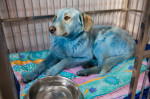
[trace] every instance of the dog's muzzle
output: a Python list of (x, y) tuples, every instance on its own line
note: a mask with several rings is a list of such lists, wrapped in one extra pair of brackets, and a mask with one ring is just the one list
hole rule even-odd
[(51, 32), (52, 34), (55, 33), (56, 29), (56, 27), (53, 26), (49, 27), (50, 34)]

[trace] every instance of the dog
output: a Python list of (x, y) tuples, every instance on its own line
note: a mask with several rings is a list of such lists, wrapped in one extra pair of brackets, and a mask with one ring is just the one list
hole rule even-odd
[(77, 75), (82, 76), (86, 76), (92, 74), (99, 74), (99, 76), (104, 76), (107, 72), (111, 70), (112, 67), (125, 60), (127, 60), (133, 57), (134, 57), (136, 50), (136, 45), (134, 40), (133, 37), (128, 34), (128, 32), (118, 27), (101, 25), (101, 26), (97, 25), (93, 25), (93, 22), (91, 18), (87, 14), (83, 13), (82, 13), (78, 10), (74, 8), (62, 8), (64, 9), (60, 9), (54, 17), (52, 25), (49, 29), (50, 33), (50, 49), (47, 58), (42, 62), (31, 72), (24, 77), (23, 78), (23, 82), (27, 83), (28, 82), (34, 80), (38, 75), (44, 71), (45, 71), (47, 76), (54, 76), (61, 72), (63, 69), (70, 68), (83, 65), (84, 69), (77, 72)]

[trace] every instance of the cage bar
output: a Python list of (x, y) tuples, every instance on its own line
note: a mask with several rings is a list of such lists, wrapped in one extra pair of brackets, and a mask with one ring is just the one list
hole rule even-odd
[[(37, 50), (39, 50), (37, 38), (36, 26), (35, 25), (35, 20), (33, 20), (34, 28), (35, 37), (36, 41), (36, 46)], [(34, 1), (30, 0), (32, 9), (32, 15), (34, 16), (33, 6), (33, 2)]]
[(148, 76), (150, 65), (150, 57), (148, 60), (147, 69), (146, 69), (144, 78), (141, 90), (139, 99), (142, 99), (143, 92), (145, 87), (146, 80)]
[[(23, 42), (22, 35), (21, 31), (22, 33), (20, 23), (18, 20), (19, 27), (19, 31), (21, 40), (21, 46), (22, 44), (23, 51), (25, 51)], [(16, 0), (15, 1), (15, 6), (17, 18), (19, 17), (18, 14), (17, 5), (16, 4)]]
[[(138, 27), (138, 33), (136, 37), (137, 40), (138, 37), (141, 24), (142, 13), (141, 12), (140, 19)], [(142, 9), (141, 9), (143, 12), (144, 5), (144, 1), (146, 0), (143, 0), (142, 5)]]
[[(44, 38), (43, 27), (43, 23), (42, 19), (40, 19), (42, 31), (42, 33), (43, 45), (44, 51), (45, 49)], [(42, 14), (41, 13), (41, 9), (40, 0), (38, 0), (39, 4), (40, 11), (39, 9), (40, 13), (40, 17)]]
[[(17, 50), (15, 40), (13, 31), (12, 27), (12, 23), (10, 21), (9, 25), (10, 23), (11, 32), (12, 32), (13, 44), (14, 42), (15, 51), (17, 54)], [(6, 7), (8, 14), (8, 18), (10, 18), (10, 14), (9, 13), (7, 1), (5, 1)], [(2, 22), (2, 21), (1, 20), (1, 22)]]
[[(0, 61), (1, 59), (0, 64), (1, 64), (0, 69), (0, 80), (1, 78), (0, 85), (1, 97), (4, 99), (18, 99), (16, 87), (15, 83), (14, 78), (13, 72), (11, 67), (9, 58), (8, 53), (8, 51), (5, 38), (3, 30), (1, 18), (0, 19), (0, 47), (1, 45), (0, 50)], [(9, 96), (8, 94), (9, 92)]]
[[(28, 25), (28, 21), (26, 21), (26, 25), (27, 29), (28, 37), (30, 49), (32, 51), (31, 45), (31, 41), (29, 36), (30, 36)], [(25, 18), (27, 16), (26, 11), (25, 4), (24, 0), (23, 1), (24, 10)]]
[[(60, 3), (58, 3), (54, 0), (45, 0), (46, 2), (46, 14), (43, 15), (42, 12), (43, 8), (42, 7), (43, 3), (38, 0), (38, 5), (34, 5), (33, 6), (34, 2), (33, 0), (28, 0), (31, 4), (31, 9), (26, 8), (27, 4), (28, 5), (27, 1), (23, 0), (22, 0), (23, 4), (24, 17), (20, 17), (20, 13), (19, 12), (21, 11), (18, 5), (16, 0), (10, 1), (14, 3), (14, 5), (15, 9), (9, 9), (9, 4), (10, 0), (5, 0), (6, 10), (7, 15), (8, 13), (8, 17), (2, 17), (2, 19), (0, 19), (1, 23), (7, 24), (11, 25), (9, 27), (12, 35), (11, 37), (13, 40), (13, 42), (6, 42), (11, 44), (14, 46), (15, 53), (27, 51), (31, 51), (34, 49), (31, 47), (35, 46), (37, 48), (34, 50), (38, 51), (40, 50), (40, 46), (42, 46), (44, 51), (46, 49), (46, 45), (45, 41), (49, 40), (50, 36), (50, 33), (48, 33), (49, 37), (49, 38), (48, 38), (44, 36), (45, 32), (45, 29), (49, 30), (48, 29), (51, 24), (49, 20), (52, 20), (58, 8), (71, 7), (71, 6), (81, 10), (83, 9), (84, 13), (89, 14), (93, 19), (94, 24), (105, 25), (112, 25), (121, 27), (130, 32), (133, 37), (135, 34), (135, 39), (139, 39), (137, 38), (142, 36), (146, 34), (140, 34), (138, 33), (144, 33), (143, 26), (146, 22), (144, 18), (143, 20), (143, 15), (146, 16), (145, 12), (149, 12), (147, 10), (143, 10), (145, 5), (149, 2), (150, 2), (149, 0), (101, 0), (93, 0), (95, 1), (87, 0), (74, 0), (70, 1), (66, 0), (63, 3), (62, 0), (56, 0)], [(136, 91), (137, 80), (139, 76), (140, 64), (142, 63), (140, 63), (143, 58), (148, 58), (150, 55), (150, 51), (144, 51), (144, 45), (147, 41), (144, 41), (140, 38), (139, 40), (137, 52), (140, 54), (136, 54), (135, 64), (130, 87), (130, 92), (132, 92), (132, 97), (133, 99)], [(13, 25), (14, 22), (18, 22), (17, 26), (19, 29), (18, 33), (19, 33), (20, 40), (21, 46), (23, 50), (18, 49), (18, 44), (16, 39), (15, 37), (15, 33)], [(23, 32), (23, 28), (21, 27), (23, 22), (25, 22), (26, 23), (27, 39), (29, 42), (29, 49), (26, 48), (22, 32)], [(42, 37), (41, 41), (39, 41), (38, 25), (37, 27), (37, 25), (39, 21), (37, 20), (40, 20), (41, 33)], [(145, 81), (147, 74), (149, 71), (147, 70), (146, 72), (141, 91), (140, 98), (142, 98), (143, 88), (144, 90)], [(32, 35), (34, 35), (35, 44), (32, 44)], [(32, 21), (33, 25), (33, 30), (31, 29), (30, 31), (30, 25), (31, 25), (30, 21)], [(27, 11), (31, 10), (32, 15), (27, 15)], [(12, 18), (11, 13), (15, 12), (16, 16), (17, 17), (13, 17)], [(44, 26), (45, 22), (44, 20), (48, 21), (47, 22), (46, 29)], [(38, 7), (37, 6), (40, 8), (38, 9), (34, 9), (34, 7)], [(39, 15), (36, 15), (36, 11), (39, 12)], [(98, 8), (96, 7), (97, 5), (97, 1), (99, 4)], [(52, 7), (49, 7), (49, 3), (51, 3)], [(140, 5), (142, 6), (139, 10), (138, 6)], [(149, 30), (145, 29), (145, 33)], [(147, 33), (145, 37), (145, 38), (148, 37)], [(137, 33), (135, 33), (136, 28), (137, 29)], [(131, 13), (135, 13), (132, 16)], [(10, 38), (6, 38), (7, 41)], [(2, 28), (8, 28), (6, 27), (2, 26), (4, 27)], [(44, 42), (41, 44), (39, 42)], [(9, 50), (11, 52), (12, 52), (10, 48)], [(1, 17), (3, 15), (1, 14), (0, 14)], [(129, 21), (133, 21), (132, 23)], [(131, 93), (129, 93), (130, 97)], [(136, 16), (141, 15), (138, 17)], [(138, 22), (138, 24), (135, 23)], [(94, 6), (93, 4), (94, 1)], [(141, 53), (143, 52), (144, 54)]]
[(139, 39), (135, 58), (134, 66), (132, 74), (131, 82), (130, 85), (129, 94), (128, 98), (132, 97), (132, 99), (134, 99), (136, 91), (138, 80), (139, 76), (142, 63), (145, 47), (148, 39), (149, 28), (150, 24), (150, 20), (149, 16), (150, 17), (149, 13), (146, 12), (150, 12), (150, 7), (149, 5), (150, 1), (148, 0), (146, 2), (146, 3), (144, 11), (145, 11), (143, 15), (142, 22), (142, 24), (140, 28), (140, 35), (138, 41)]

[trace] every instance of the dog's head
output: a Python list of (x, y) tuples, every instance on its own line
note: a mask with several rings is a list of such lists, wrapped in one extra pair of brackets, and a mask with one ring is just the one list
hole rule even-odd
[(89, 32), (92, 26), (93, 26), (93, 22), (91, 18), (87, 14), (83, 13), (82, 13), (78, 10), (74, 8), (65, 8), (58, 10), (57, 14), (54, 17), (53, 22), (51, 27), (49, 27), (49, 30), (51, 34), (54, 34), (58, 36), (66, 36), (70, 34), (74, 31), (78, 29), (81, 30), (86, 30), (84, 31)]

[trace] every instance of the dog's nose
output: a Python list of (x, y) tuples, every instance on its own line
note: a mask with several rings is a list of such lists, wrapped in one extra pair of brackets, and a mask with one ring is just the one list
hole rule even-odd
[(49, 27), (49, 29), (50, 33), (54, 33), (56, 30), (57, 29), (53, 26)]

